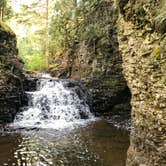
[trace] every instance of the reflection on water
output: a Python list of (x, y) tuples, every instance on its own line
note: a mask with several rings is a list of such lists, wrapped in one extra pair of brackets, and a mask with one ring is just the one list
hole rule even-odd
[(129, 140), (127, 131), (118, 130), (105, 121), (104, 120), (100, 120), (87, 125), (88, 126), (82, 126), (71, 130), (67, 129), (56, 131), (58, 130), (50, 130), (50, 129), (26, 131), (22, 131), (19, 133), (12, 133), (0, 136), (0, 166), (7, 165), (12, 166), (16, 165), (17, 166), (124, 166), (126, 158), (126, 152), (129, 145)]

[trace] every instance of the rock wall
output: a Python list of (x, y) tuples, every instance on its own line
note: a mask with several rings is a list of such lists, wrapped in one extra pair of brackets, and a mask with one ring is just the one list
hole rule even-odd
[(166, 165), (166, 118), (165, 120), (166, 114), (166, 1), (164, 0), (120, 0), (116, 2), (120, 10), (120, 14), (118, 24), (119, 47), (123, 61), (124, 74), (132, 94), (132, 117), (133, 129), (131, 135), (131, 143), (128, 154), (127, 166), (162, 166)]
[(16, 45), (16, 37), (15, 35), (9, 27), (4, 23), (0, 21), (0, 123), (11, 122), (13, 119), (20, 106), (22, 105), (24, 101), (22, 100), (23, 92), (23, 86), (24, 76), (22, 73), (23, 62), (19, 59), (18, 55), (18, 51)]
[(126, 111), (130, 112), (130, 92), (127, 86), (127, 84), (122, 72), (122, 61), (121, 57), (119, 53), (118, 43), (117, 28), (116, 21), (118, 17), (118, 13), (117, 9), (113, 5), (113, 1), (101, 0), (92, 6), (91, 12), (87, 14), (83, 24), (78, 30), (78, 34), (81, 34), (78, 39), (79, 41), (75, 53), (75, 58), (72, 67), (71, 78), (83, 80), (90, 91), (92, 95), (92, 105), (95, 112), (101, 113), (110, 111), (118, 114)]
[[(72, 78), (81, 79), (85, 81), (92, 94), (94, 108), (100, 112), (104, 112), (106, 110), (125, 110), (125, 104), (129, 109), (130, 93), (127, 86), (129, 86), (132, 96), (132, 121), (133, 129), (131, 133), (131, 145), (128, 152), (127, 166), (162, 166), (166, 165), (166, 150), (165, 152), (166, 138), (166, 123), (165, 119), (166, 115), (166, 33), (166, 0), (100, 0), (94, 11), (92, 12), (86, 17), (87, 21), (86, 25), (83, 29), (81, 39), (78, 44), (74, 61), (72, 65)], [(90, 36), (87, 38), (84, 36)]]

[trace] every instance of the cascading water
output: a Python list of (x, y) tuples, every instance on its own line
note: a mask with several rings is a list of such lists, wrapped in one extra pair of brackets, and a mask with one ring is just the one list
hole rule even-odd
[(70, 81), (68, 80), (57, 80), (52, 78), (48, 75), (42, 75), (42, 77), (37, 83), (37, 90), (33, 92), (27, 92), (27, 93), (29, 97), (29, 102), (28, 107), (23, 108), (23, 112), (19, 113), (16, 117), (14, 121), (14, 126), (21, 127), (27, 127), (50, 128), (59, 129), (62, 128), (72, 126), (75, 124), (81, 124), (89, 120), (95, 119), (94, 118), (87, 103), (86, 102), (86, 96), (84, 92), (77, 86)]
[[(61, 166), (59, 165), (72, 166), (84, 165), (87, 166), (101, 166), (116, 165), (120, 166), (125, 165), (126, 157), (126, 153), (129, 145), (128, 134), (126, 131), (118, 130), (106, 120), (100, 118), (96, 120), (90, 111), (88, 104), (90, 103), (89, 96), (85, 88), (79, 82), (70, 80), (62, 80), (54, 79), (47, 75), (42, 74), (36, 84), (36, 91), (32, 92), (27, 92), (27, 96), (29, 97), (29, 102), (28, 106), (23, 108), (22, 112), (18, 113), (13, 123), (2, 128), (3, 132), (0, 136), (0, 165), (35, 166)], [(33, 83), (33, 87), (34, 89), (34, 81)]]

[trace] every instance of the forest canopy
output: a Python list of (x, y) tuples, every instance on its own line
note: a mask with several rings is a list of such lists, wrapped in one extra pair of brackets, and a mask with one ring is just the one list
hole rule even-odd
[(95, 22), (89, 23), (87, 21), (90, 15), (94, 12), (97, 7), (102, 1), (94, 0), (89, 1), (83, 0), (48, 0), (44, 1), (36, 0), (25, 1), (17, 0), (11, 0), (7, 2), (6, 0), (2, 0), (0, 4), (1, 18), (4, 21), (8, 22), (17, 35), (19, 54), (25, 63), (25, 68), (28, 70), (37, 71), (35, 70), (44, 71), (51, 67), (56, 68), (55, 60), (57, 56), (61, 56), (61, 55), (72, 58), (75, 56), (74, 53), (80, 40), (84, 39), (88, 42), (92, 42), (99, 37), (100, 33), (97, 26), (95, 26)]

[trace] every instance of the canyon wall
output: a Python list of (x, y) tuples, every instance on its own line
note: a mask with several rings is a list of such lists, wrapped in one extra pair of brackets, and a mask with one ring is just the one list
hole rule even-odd
[(11, 122), (19, 109), (23, 102), (22, 95), (23, 97), (23, 84), (24, 76), (22, 73), (23, 62), (21, 60), (18, 56), (18, 51), (16, 45), (16, 37), (12, 30), (4, 23), (0, 20), (0, 123), (2, 123)]
[[(165, 116), (166, 118), (166, 11), (166, 4), (165, 0), (111, 0), (101, 0), (93, 12), (89, 14), (86, 25), (82, 32), (82, 37), (78, 44), (74, 61), (72, 68), (72, 72), (71, 77), (73, 78), (85, 80), (90, 91), (92, 92), (95, 110), (99, 110), (99, 112), (118, 110), (122, 110), (129, 109), (130, 95), (129, 88), (132, 94), (132, 99), (131, 103), (132, 107), (132, 124), (133, 128), (131, 132), (131, 145), (128, 152), (127, 166), (162, 166), (166, 165), (165, 139), (166, 125)], [(84, 35), (85, 33), (90, 35)]]
[(118, 11), (113, 5), (113, 1), (109, 1), (101, 0), (101, 1), (94, 3), (91, 8), (91, 12), (86, 15), (84, 22), (78, 30), (79, 38), (79, 42), (77, 45), (75, 52), (75, 58), (72, 67), (71, 78), (77, 79), (85, 81), (85, 83), (90, 91), (92, 96), (92, 106), (95, 112), (101, 113), (105, 112), (109, 112), (119, 114), (126, 112), (130, 112), (130, 98), (131, 96), (125, 79), (122, 72), (122, 59), (119, 51), (118, 42), (118, 35), (116, 22), (118, 17)]
[(131, 144), (128, 153), (127, 165), (132, 166), (162, 166), (166, 165), (166, 135), (165, 137), (166, 129), (166, 55), (166, 0), (124, 0), (120, 0), (116, 2), (116, 6), (118, 5), (120, 12), (118, 22), (118, 35), (119, 47), (123, 61), (123, 72), (127, 81), (132, 94), (132, 121), (133, 129), (131, 133)]

